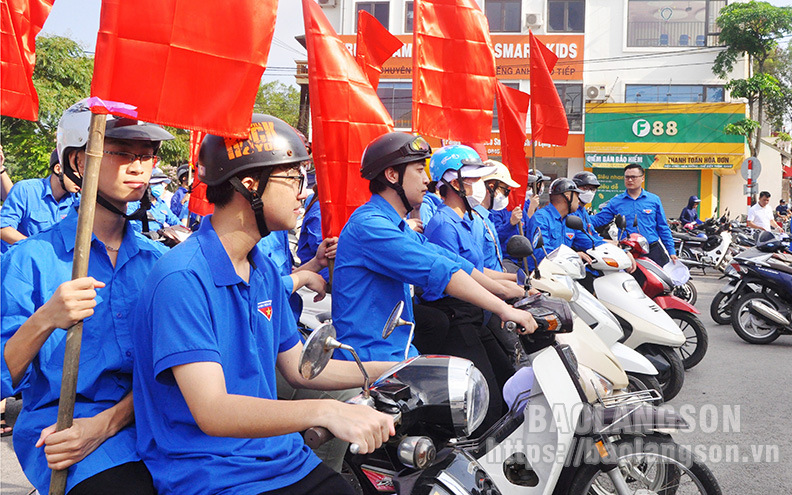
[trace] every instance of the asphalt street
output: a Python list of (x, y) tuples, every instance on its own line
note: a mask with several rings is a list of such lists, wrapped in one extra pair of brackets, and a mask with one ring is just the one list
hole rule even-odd
[[(684, 415), (694, 427), (689, 431), (674, 434), (677, 442), (690, 448), (704, 459), (717, 478), (725, 494), (792, 494), (792, 415), (789, 410), (792, 403), (789, 380), (792, 369), (789, 358), (792, 351), (792, 336), (782, 337), (772, 344), (764, 346), (747, 344), (736, 335), (730, 325), (716, 325), (709, 316), (710, 301), (722, 284), (715, 275), (701, 276), (694, 273), (694, 281), (698, 291), (697, 307), (709, 334), (709, 350), (703, 361), (687, 373), (683, 390), (669, 405)], [(10, 436), (0, 442), (0, 492), (4, 495), (27, 495), (32, 489), (17, 463)], [(13, 420), (14, 403), (9, 408)]]

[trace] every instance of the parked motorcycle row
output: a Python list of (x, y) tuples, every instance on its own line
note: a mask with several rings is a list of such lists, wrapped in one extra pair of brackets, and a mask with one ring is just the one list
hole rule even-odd
[[(519, 273), (520, 283), (541, 293), (517, 301), (514, 306), (532, 313), (540, 328), (533, 334), (518, 337), (530, 367), (521, 368), (503, 389), (509, 412), (479, 438), (469, 436), (483, 422), (490, 394), (481, 373), (468, 361), (457, 357), (421, 356), (401, 362), (351, 400), (393, 415), (398, 433), (380, 449), (369, 455), (358, 455), (353, 444), (345, 455), (345, 474), (360, 493), (441, 494), (607, 494), (682, 493), (718, 494), (722, 493), (708, 466), (672, 440), (671, 432), (687, 427), (683, 418), (657, 405), (676, 396), (684, 384), (685, 371), (705, 358), (708, 338), (694, 306), (674, 295), (674, 285), (664, 270), (647, 258), (648, 244), (640, 234), (624, 235), (624, 218), (618, 218), (618, 244), (606, 243), (586, 251), (593, 261), (587, 268), (575, 251), (563, 246), (548, 254), (532, 273)], [(306, 343), (299, 369), (307, 379), (318, 375), (335, 349), (355, 350), (336, 339), (328, 314), (312, 315), (309, 309), (303, 322), (314, 328)], [(516, 259), (533, 257), (534, 246), (526, 237), (514, 236), (507, 245), (508, 254)], [(331, 437), (325, 429), (312, 429), (305, 433), (307, 443), (314, 448)], [(397, 305), (383, 331), (383, 339), (397, 326), (408, 324), (400, 318), (402, 308)], [(568, 216), (567, 227), (584, 230), (578, 217)], [(625, 251), (630, 251), (638, 264), (633, 275), (624, 271), (633, 264)], [(541, 239), (535, 249), (543, 249)]]

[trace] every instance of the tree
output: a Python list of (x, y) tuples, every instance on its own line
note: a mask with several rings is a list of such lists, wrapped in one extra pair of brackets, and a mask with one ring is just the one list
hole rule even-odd
[(774, 55), (778, 45), (777, 40), (792, 31), (792, 9), (781, 7), (775, 7), (766, 2), (758, 2), (754, 0), (747, 3), (735, 3), (728, 5), (721, 10), (717, 23), (721, 31), (719, 38), (726, 48), (716, 57), (712, 72), (725, 80), (743, 54), (747, 55), (752, 74), (748, 79), (733, 79), (727, 83), (726, 87), (734, 97), (747, 99), (749, 106), (749, 117), (739, 122), (725, 126), (724, 132), (746, 136), (751, 156), (757, 156), (760, 146), (761, 133), (767, 101), (777, 101), (784, 96), (778, 79), (772, 75), (766, 73), (765, 64)]
[(49, 157), (56, 144), (56, 134), (58, 122), (64, 110), (74, 103), (90, 95), (90, 86), (93, 70), (93, 60), (85, 55), (79, 44), (65, 37), (41, 35), (36, 39), (37, 58), (33, 74), (33, 82), (39, 97), (39, 120), (35, 122), (3, 116), (0, 122), (0, 131), (8, 167), (13, 181), (29, 178), (42, 177), (48, 175)]
[(257, 94), (254, 106), (254, 112), (272, 115), (279, 118), (296, 127), (299, 113), (299, 98), (300, 94), (297, 88), (282, 83), (278, 81), (273, 81), (261, 85)]
[(766, 68), (767, 72), (775, 77), (779, 82), (781, 93), (780, 97), (767, 100), (767, 114), (772, 126), (776, 129), (780, 129), (784, 128), (786, 123), (792, 122), (792, 45), (787, 45), (782, 47), (777, 48), (775, 54), (766, 63)]

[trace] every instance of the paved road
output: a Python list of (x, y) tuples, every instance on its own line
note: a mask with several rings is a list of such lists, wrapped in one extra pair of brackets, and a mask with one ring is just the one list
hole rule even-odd
[[(792, 369), (789, 363), (792, 355), (792, 337), (783, 337), (768, 346), (749, 345), (738, 338), (730, 326), (716, 326), (709, 316), (709, 303), (721, 284), (715, 276), (694, 277), (700, 298), (696, 305), (702, 312), (701, 318), (708, 330), (710, 341), (708, 354), (698, 366), (688, 372), (683, 390), (670, 404), (684, 414), (695, 425), (692, 431), (675, 434), (676, 441), (688, 446), (704, 458), (718, 480), (725, 494), (792, 494), (792, 414), (789, 409), (792, 404), (789, 379)], [(7, 437), (0, 444), (0, 494), (5, 495), (26, 495), (31, 488), (21, 471), (12, 450), (11, 439)]]

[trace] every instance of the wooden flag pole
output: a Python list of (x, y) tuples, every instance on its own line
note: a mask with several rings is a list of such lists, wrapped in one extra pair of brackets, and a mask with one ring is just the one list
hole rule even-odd
[[(100, 166), (102, 158), (106, 120), (106, 115), (92, 113), (86, 150), (87, 159), (83, 179), (75, 243), (72, 280), (87, 276), (93, 226), (96, 208), (96, 199)], [(68, 329), (67, 333), (56, 432), (72, 427), (75, 401), (83, 325), (81, 320)], [(68, 470), (63, 470), (53, 470), (48, 495), (65, 495)]]

